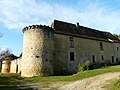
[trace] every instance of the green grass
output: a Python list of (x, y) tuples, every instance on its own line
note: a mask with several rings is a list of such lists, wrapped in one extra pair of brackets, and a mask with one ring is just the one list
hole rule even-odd
[(111, 86), (110, 84), (108, 88), (110, 90), (120, 90), (120, 78), (119, 80), (114, 80), (116, 81), (112, 82)]
[(49, 82), (64, 81), (73, 81), (85, 78), (90, 77), (101, 74), (109, 72), (116, 72), (120, 71), (120, 65), (116, 66), (111, 66), (103, 68), (91, 70), (83, 71), (84, 72), (79, 72), (76, 74), (65, 76), (49, 76), (43, 77), (37, 76), (39, 77), (26, 78), (22, 78), (25, 80), (35, 82)]
[(0, 72), (0, 86), (3, 85), (3, 86), (7, 86), (19, 84), (19, 83), (14, 81), (14, 79), (17, 79), (21, 76), (18, 74), (11, 74), (9, 73), (5, 74), (1, 74)]
[[(23, 78), (19, 76), (21, 75), (15, 74), (0, 74), (0, 90), (2, 90), (1, 88), (5, 86), (6, 88), (11, 86), (12, 85), (14, 86), (22, 83), (18, 82), (16, 82), (15, 79), (23, 80), (25, 81), (39, 83), (41, 87), (50, 87), (55, 88), (60, 86), (60, 84), (63, 85), (70, 82), (86, 78), (101, 74), (109, 72), (119, 72), (120, 70), (120, 65), (116, 65), (118, 66), (111, 66), (103, 68), (91, 70), (89, 70), (77, 73), (77, 74), (65, 76), (52, 76), (40, 77), (42, 76), (27, 78)], [(2, 89), (5, 90), (10, 90), (8, 89)], [(18, 89), (13, 89), (16, 90)]]
[(60, 82), (64, 84), (65, 83), (67, 83), (78, 80), (90, 77), (101, 74), (109, 72), (119, 72), (120, 70), (120, 65), (116, 66), (111, 66), (103, 68), (91, 70), (89, 70), (77, 73), (77, 74), (66, 76), (54, 76), (40, 77), (25, 78), (22, 79), (24, 80), (32, 82), (39, 82), (40, 83), (42, 87), (51, 87), (52, 85), (58, 83), (56, 82)]
[[(18, 80), (22, 79), (20, 76), (20, 74), (16, 74), (8, 73), (4, 74), (0, 73), (0, 90), (21, 90), (21, 87), (15, 86), (17, 85), (21, 85), (25, 83), (18, 81)], [(22, 87), (22, 90), (34, 90), (32, 88), (28, 87)], [(17, 80), (16, 81), (16, 79), (17, 79)]]

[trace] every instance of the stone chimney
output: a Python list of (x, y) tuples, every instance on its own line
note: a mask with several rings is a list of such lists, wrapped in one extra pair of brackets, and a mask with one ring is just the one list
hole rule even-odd
[(79, 26), (79, 23), (77, 21), (77, 26)]
[(76, 27), (78, 28), (80, 26), (78, 22), (77, 23)]

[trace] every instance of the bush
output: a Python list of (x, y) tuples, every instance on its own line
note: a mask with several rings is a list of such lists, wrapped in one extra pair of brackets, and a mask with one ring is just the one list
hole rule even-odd
[(93, 69), (96, 69), (106, 67), (108, 66), (108, 64), (102, 63), (93, 63)]
[(90, 63), (90, 61), (86, 61), (85, 63), (81, 64), (78, 65), (78, 69), (77, 72), (79, 72), (87, 70), (91, 70), (100, 68), (107, 67), (109, 65), (102, 63), (96, 63), (98, 62), (94, 63)]
[(92, 64), (88, 61), (84, 62), (86, 63), (80, 64), (78, 66), (78, 70), (77, 71), (79, 72), (87, 70), (89, 70), (93, 69), (93, 64)]

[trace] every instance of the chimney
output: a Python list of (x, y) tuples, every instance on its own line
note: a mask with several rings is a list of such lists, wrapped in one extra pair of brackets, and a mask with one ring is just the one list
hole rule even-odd
[(76, 26), (78, 29), (79, 25), (79, 24), (78, 21)]
[(77, 25), (79, 28), (79, 23), (77, 21)]

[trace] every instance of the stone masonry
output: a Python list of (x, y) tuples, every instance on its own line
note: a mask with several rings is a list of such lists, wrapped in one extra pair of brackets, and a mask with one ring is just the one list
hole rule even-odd
[(54, 40), (53, 34), (53, 30), (50, 28), (46, 26), (38, 25), (31, 25), (33, 26), (25, 27), (23, 30), (24, 35), (23, 46), (23, 50), (21, 66), (21, 76), (25, 77), (29, 77), (41, 75), (41, 76), (44, 75), (52, 75), (53, 73), (53, 64), (54, 56), (53, 58), (54, 50), (54, 43), (53, 38)]

